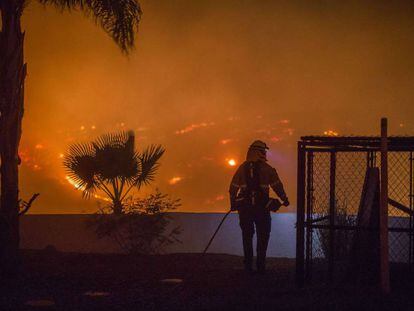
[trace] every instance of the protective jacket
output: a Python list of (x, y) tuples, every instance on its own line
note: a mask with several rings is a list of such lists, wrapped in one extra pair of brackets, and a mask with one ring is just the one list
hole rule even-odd
[[(243, 163), (239, 167), (233, 177), (229, 189), (230, 195), (230, 199), (234, 200), (239, 193), (241, 193), (251, 187), (248, 187), (249, 178), (248, 174), (253, 174), (253, 169), (256, 173), (258, 170), (259, 174), (255, 174), (259, 180), (256, 184), (258, 184), (260, 188), (261, 198), (265, 197), (269, 198), (269, 192), (270, 186), (275, 193), (279, 196), (282, 201), (286, 201), (287, 197), (282, 183), (277, 173), (276, 169), (272, 167), (268, 164), (262, 160), (252, 161), (248, 159)], [(253, 205), (260, 202), (252, 202)], [(264, 199), (258, 199), (261, 201)]]

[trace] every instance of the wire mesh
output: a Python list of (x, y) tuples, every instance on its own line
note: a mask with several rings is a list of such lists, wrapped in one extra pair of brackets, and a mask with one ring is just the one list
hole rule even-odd
[[(411, 168), (411, 152), (388, 152), (388, 164), (389, 168), (388, 172), (389, 186), (388, 185), (389, 198), (412, 210), (411, 194), (412, 190), (411, 184), (413, 179)], [(412, 226), (412, 221), (410, 215), (406, 212), (391, 205), (389, 205), (389, 216), (388, 221), (390, 230), (399, 229), (405, 229), (407, 232), (389, 232), (389, 243), (390, 245), (389, 254), (391, 262), (410, 262), (411, 244), (410, 240), (412, 233), (410, 229)]]
[[(322, 274), (332, 278), (334, 273), (341, 267), (351, 258), (355, 232), (358, 230), (357, 221), (367, 168), (380, 165), (380, 152), (368, 150), (337, 151), (333, 148), (332, 150), (317, 150), (307, 151), (306, 185), (305, 189), (307, 221), (305, 226), (307, 241), (306, 264), (307, 269), (318, 269), (318, 274)], [(413, 157), (410, 151), (393, 151), (388, 153), (389, 198), (407, 208), (405, 210), (389, 204), (389, 257), (391, 262), (406, 263), (413, 263), (413, 219), (407, 211), (413, 211)], [(330, 243), (333, 238), (334, 243)], [(308, 271), (308, 275), (313, 274)]]

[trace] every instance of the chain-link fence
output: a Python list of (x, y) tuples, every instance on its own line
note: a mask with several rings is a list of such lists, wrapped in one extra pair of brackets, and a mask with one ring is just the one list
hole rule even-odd
[[(297, 258), (297, 273), (308, 281), (317, 279), (334, 280), (349, 276), (353, 256), (352, 252), (356, 242), (358, 230), (369, 230), (379, 233), (378, 228), (363, 228), (358, 225), (358, 216), (362, 208), (361, 201), (368, 168), (380, 167), (380, 139), (375, 137), (303, 137), (298, 146), (298, 254), (303, 253), (303, 258)], [(413, 203), (413, 164), (414, 138), (404, 137), (389, 137), (388, 168), (389, 208), (388, 219), (389, 243), (389, 259), (391, 263), (403, 263), (409, 267), (414, 264), (413, 251), (413, 234), (414, 230), (413, 215), (414, 208)]]

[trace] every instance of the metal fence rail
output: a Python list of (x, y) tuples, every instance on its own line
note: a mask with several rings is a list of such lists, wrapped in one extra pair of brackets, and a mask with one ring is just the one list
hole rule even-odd
[[(357, 219), (367, 168), (380, 167), (380, 137), (304, 137), (298, 142), (297, 229), (297, 281), (299, 285), (317, 279), (332, 281), (344, 275), (350, 258), (350, 250), (354, 235), (357, 230), (374, 230), (370, 228), (358, 228)], [(388, 144), (388, 189), (390, 202), (388, 216), (389, 248), (389, 261), (410, 264), (414, 265), (414, 245), (413, 238), (414, 228), (413, 215), (414, 211), (413, 188), (413, 165), (414, 137), (390, 137)]]

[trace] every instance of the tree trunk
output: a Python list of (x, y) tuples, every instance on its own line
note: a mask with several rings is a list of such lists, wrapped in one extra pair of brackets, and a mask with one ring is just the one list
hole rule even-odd
[(123, 212), (123, 205), (121, 201), (119, 200), (114, 200), (113, 203), (113, 213), (116, 215), (121, 215)]
[(21, 128), (23, 113), (24, 91), (24, 81), (26, 74), (26, 65), (23, 61), (23, 47), (24, 35), (21, 31), (20, 19), (23, 7), (23, 0), (0, 0), (0, 6), (2, 21), (2, 27), (0, 35), (0, 141), (1, 176), (0, 224), (0, 272), (3, 277), (15, 277), (19, 267), (19, 220), (18, 213), (19, 209), (18, 170), (19, 161), (18, 150), (21, 134)]

